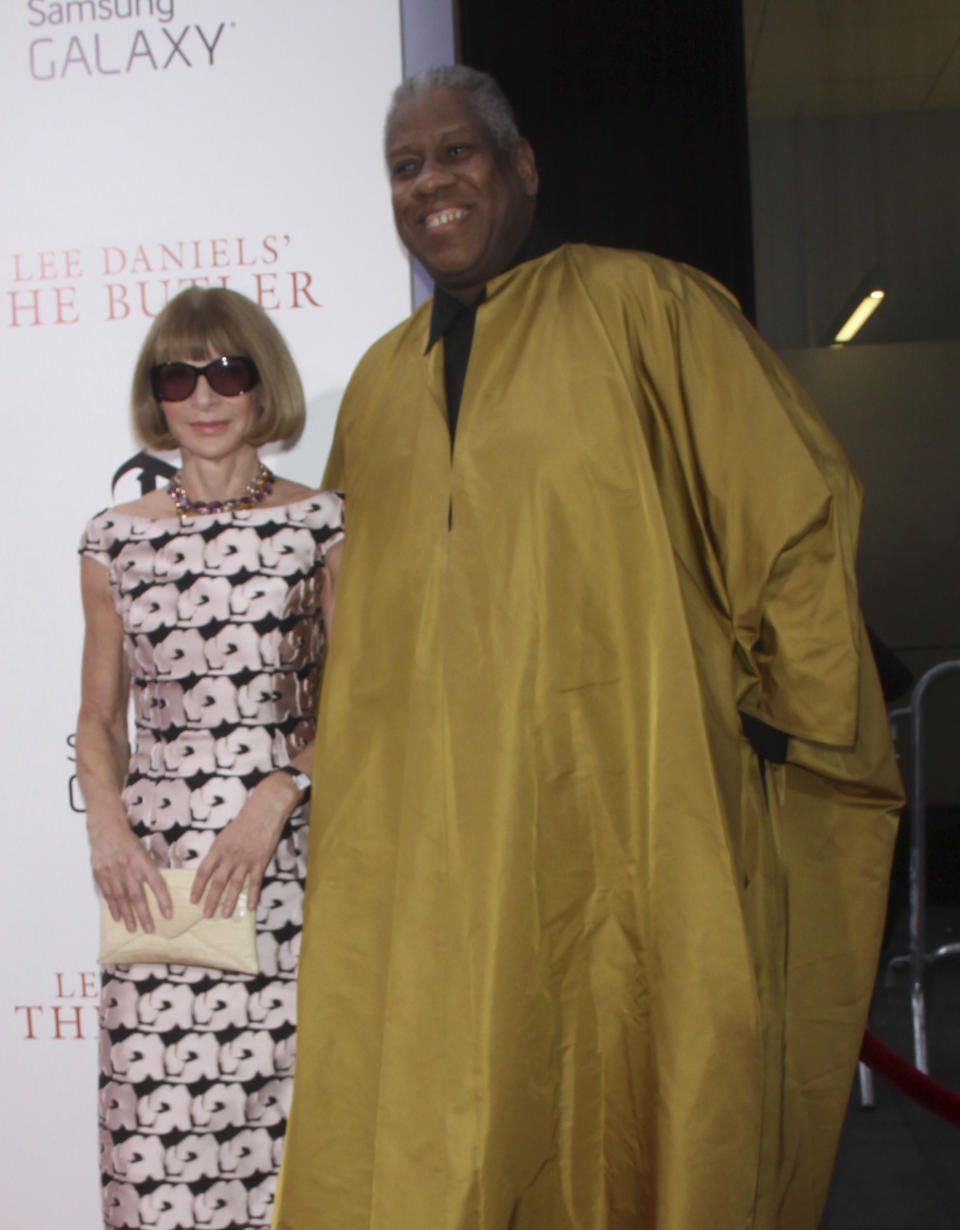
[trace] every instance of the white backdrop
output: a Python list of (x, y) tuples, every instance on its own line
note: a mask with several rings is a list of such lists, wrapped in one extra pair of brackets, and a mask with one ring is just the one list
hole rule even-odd
[(282, 474), (311, 483), (320, 481), (339, 395), (365, 346), (409, 311), (409, 267), (394, 236), (380, 154), (380, 127), (389, 92), (402, 73), (398, 0), (4, 0), (0, 14), (0, 166), (4, 186), (0, 206), (0, 353), (7, 441), (2, 586), (4, 847), (0, 915), (6, 951), (2, 1011), (3, 1230), (94, 1230), (100, 1224), (96, 1151), (96, 904), (88, 871), (82, 802), (71, 774), (81, 632), (75, 549), (84, 522), (101, 507), (140, 493), (132, 471), (114, 495), (110, 477), (137, 451), (127, 425), (127, 393), (132, 365), (152, 312), (189, 280), (229, 286), (261, 300), (290, 342), (308, 393), (309, 425), (297, 448), (271, 462)]

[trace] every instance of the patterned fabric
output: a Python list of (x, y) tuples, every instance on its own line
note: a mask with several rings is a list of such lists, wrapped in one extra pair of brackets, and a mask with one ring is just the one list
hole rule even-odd
[[(326, 493), (284, 507), (156, 521), (105, 511), (88, 523), (79, 550), (105, 566), (122, 624), (136, 718), (136, 741), (123, 794), (132, 828), (160, 867), (196, 866), (259, 780), (294, 757), (313, 738), (319, 663), (324, 643), (320, 597), (324, 553), (342, 534), (340, 497)], [(105, 1226), (112, 1228), (243, 1230), (269, 1225), (290, 1097), (295, 1047), (296, 975), (301, 929), (308, 812), (303, 808), (290, 817), (266, 874), (256, 920), (260, 975), (251, 977), (182, 966), (142, 965), (104, 967), (102, 974), (100, 1069), (100, 1141)]]

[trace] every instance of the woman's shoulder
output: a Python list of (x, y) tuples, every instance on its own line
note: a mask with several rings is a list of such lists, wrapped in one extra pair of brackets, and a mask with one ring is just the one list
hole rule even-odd
[(78, 553), (83, 557), (91, 558), (107, 566), (115, 553), (118, 541), (117, 527), (113, 509), (107, 508), (101, 510), (88, 520), (83, 529), (78, 547)]
[(134, 500), (118, 504), (104, 511), (108, 515), (161, 520), (176, 516), (176, 512), (166, 488), (157, 488)]
[(129, 536), (133, 526), (146, 526), (176, 517), (176, 512), (163, 489), (149, 492), (137, 499), (105, 508), (89, 519), (82, 533), (80, 551), (85, 554), (95, 554), (97, 549), (108, 549)]
[(278, 507), (312, 501), (329, 493), (320, 488), (314, 488), (299, 482), (281, 477), (274, 477), (272, 493), (264, 505), (268, 507)]
[(343, 493), (323, 488), (312, 488), (285, 480), (278, 480), (273, 495), (280, 495), (279, 504), (287, 509), (291, 520), (303, 520), (315, 528), (333, 534), (343, 530)]

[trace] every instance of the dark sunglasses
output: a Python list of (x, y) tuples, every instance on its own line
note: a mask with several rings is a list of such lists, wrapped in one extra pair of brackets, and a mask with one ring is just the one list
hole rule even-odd
[(191, 395), (196, 387), (199, 376), (203, 375), (212, 389), (221, 396), (232, 397), (249, 391), (259, 383), (259, 374), (255, 364), (250, 358), (242, 356), (217, 357), (204, 365), (199, 366), (184, 362), (167, 362), (150, 367), (150, 383), (154, 395), (159, 401), (177, 402), (185, 400)]

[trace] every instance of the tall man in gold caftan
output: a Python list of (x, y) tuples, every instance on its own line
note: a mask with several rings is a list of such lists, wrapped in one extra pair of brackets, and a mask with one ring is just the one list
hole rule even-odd
[(900, 790), (878, 684), (859, 615), (854, 560), (861, 492), (825, 424), (720, 286), (695, 271), (649, 256), (572, 245), (545, 251), (532, 224), (538, 175), (495, 83), (468, 70), (446, 70), (401, 86), (386, 126), (387, 159), (399, 236), (435, 278), (437, 296), (368, 351), (345, 394), (326, 480), (347, 492), (346, 548), (321, 706), (300, 993), (295, 1093), (274, 1228), (288, 1230), (816, 1230), (871, 995)]

